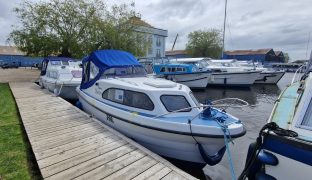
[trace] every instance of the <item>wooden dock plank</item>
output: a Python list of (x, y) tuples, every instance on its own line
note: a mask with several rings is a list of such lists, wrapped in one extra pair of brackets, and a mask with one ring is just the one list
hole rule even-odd
[[(79, 158), (76, 158), (77, 161), (73, 161), (72, 165), (73, 164), (78, 164), (78, 165), (60, 172), (46, 179), (71, 179), (79, 176), (87, 172), (113, 160), (135, 150), (132, 146), (128, 145), (124, 145), (115, 149), (115, 147), (109, 148), (102, 149), (103, 151), (102, 153), (96, 154), (93, 151), (92, 155), (98, 155), (100, 155), (96, 157), (84, 162)], [(57, 163), (52, 169), (50, 165), (49, 167), (43, 169), (43, 176), (52, 174), (56, 172), (55, 169), (64, 169), (64, 167), (68, 167), (69, 163), (65, 162), (67, 163), (61, 164), (64, 166), (59, 166)], [(107, 151), (112, 149), (114, 148), (114, 150), (107, 152)], [(84, 156), (89, 158), (91, 156)]]
[(148, 169), (157, 163), (157, 161), (152, 158), (148, 156), (145, 156), (145, 157), (131, 164), (131, 166), (127, 166), (124, 168), (120, 170), (105, 178), (106, 179), (122, 179), (126, 180), (127, 179), (131, 179), (136, 176)]
[(74, 141), (64, 145), (56, 147), (43, 151), (38, 152), (36, 155), (38, 157), (37, 160), (39, 160), (52, 156), (56, 154), (61, 154), (67, 151), (69, 151), (76, 148), (82, 148), (85, 146), (89, 146), (94, 143), (101, 141), (105, 141), (105, 138), (111, 137), (109, 138), (112, 139), (116, 141), (121, 138), (115, 136), (111, 133), (109, 132), (105, 132), (107, 133), (102, 133), (83, 139), (76, 141)]
[(161, 163), (158, 163), (156, 164), (155, 165), (151, 167), (147, 170), (137, 176), (132, 179), (134, 180), (139, 180), (148, 178), (160, 171), (162, 169), (166, 167)]
[(134, 150), (136, 151), (131, 152), (112, 161), (99, 167), (92, 170), (74, 179), (85, 180), (83, 179), (88, 179), (97, 180), (102, 179), (125, 167), (142, 158), (147, 155), (142, 153), (138, 150)]
[(40, 89), (37, 85), (30, 83), (10, 83), (11, 89), (16, 101), (22, 121), (37, 161), (41, 173), (44, 179), (126, 179), (159, 179), (164, 178), (171, 179), (195, 179), (195, 178), (177, 168), (167, 161), (111, 128), (103, 124), (98, 121), (61, 98), (50, 93), (46, 90)]
[(167, 167), (164, 168), (154, 174), (147, 178), (145, 179), (148, 180), (157, 180), (161, 179), (171, 172), (172, 172), (172, 169), (171, 169)]
[(164, 177), (163, 176), (162, 180), (179, 180), (183, 179), (187, 180), (187, 179), (180, 176), (176, 173), (176, 172), (172, 171)]

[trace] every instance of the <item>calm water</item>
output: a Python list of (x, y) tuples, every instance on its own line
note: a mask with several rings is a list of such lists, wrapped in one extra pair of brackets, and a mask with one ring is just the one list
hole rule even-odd
[[(277, 85), (253, 85), (251, 88), (245, 89), (213, 88), (208, 88), (204, 91), (195, 91), (194, 93), (198, 100), (204, 103), (206, 99), (213, 100), (224, 98), (229, 98), (231, 97), (240, 98), (248, 102), (251, 105), (242, 109), (233, 108), (229, 108), (225, 111), (239, 118), (246, 125), (247, 131), (246, 135), (234, 141), (235, 145), (231, 145), (231, 152), (234, 163), (236, 175), (237, 176), (240, 174), (245, 164), (246, 155), (248, 150), (249, 144), (252, 142), (254, 142), (258, 135), (259, 131), (266, 122), (269, 117), (273, 107), (274, 103), (278, 97), (280, 93), (291, 81), (294, 74), (292, 73), (288, 73), (281, 79)], [(215, 170), (222, 172), (220, 175), (220, 179), (230, 179), (230, 171), (228, 171), (228, 158), (226, 153), (221, 162), (218, 166), (213, 168)], [(204, 168), (204, 172), (210, 172), (209, 168), (212, 169), (208, 165)]]

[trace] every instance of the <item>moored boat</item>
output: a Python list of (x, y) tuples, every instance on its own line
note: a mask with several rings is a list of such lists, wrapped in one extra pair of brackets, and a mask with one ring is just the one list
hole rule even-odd
[(262, 128), (256, 142), (250, 145), (246, 162), (245, 168), (239, 179), (267, 179), (281, 179), (285, 180), (300, 179), (310, 179), (312, 176), (311, 165), (312, 167), (312, 53), (307, 70), (299, 82), (292, 83), (282, 92), (275, 104), (272, 112), (267, 124)]
[(154, 64), (153, 67), (154, 73), (155, 73), (157, 77), (163, 78), (179, 83), (183, 84), (191, 88), (197, 88), (201, 89), (202, 88), (206, 88), (207, 84), (208, 84), (213, 81), (212, 79), (211, 72), (209, 71), (199, 71), (197, 67), (195, 65), (187, 64), (166, 63), (164, 64)]
[(80, 85), (81, 81), (82, 70), (80, 66), (81, 62), (70, 58), (58, 57), (48, 57), (43, 59), (42, 66), (39, 81), (39, 85), (43, 88), (45, 88), (57, 95), (66, 99), (73, 100), (77, 100), (78, 98), (75, 88)]
[(92, 53), (83, 60), (83, 78), (80, 86), (77, 90), (83, 109), (87, 112), (95, 116), (105, 124), (117, 130), (158, 154), (175, 159), (196, 163), (214, 165), (220, 162), (223, 156), (225, 149), (225, 143), (224, 138), (230, 136), (233, 138), (237, 138), (245, 134), (245, 129), (240, 120), (218, 109), (204, 106), (197, 101), (189, 88), (185, 85), (166, 80), (153, 77), (147, 77), (143, 67), (131, 54), (123, 51), (113, 50), (99, 50)]
[(239, 61), (233, 60), (232, 63), (240, 67), (245, 70), (260, 70), (261, 72), (257, 79), (256, 79), (255, 83), (260, 84), (277, 84), (282, 77), (284, 76), (285, 72), (284, 70), (275, 70), (271, 68), (267, 68), (262, 66), (257, 63), (246, 62), (244, 61)]
[(254, 70), (246, 71), (238, 67), (229, 67), (220, 65), (214, 62), (209, 58), (182, 58), (184, 59), (179, 59), (173, 60), (180, 63), (195, 64), (200, 70), (204, 71), (208, 70), (212, 72), (212, 78), (213, 80), (207, 85), (223, 86), (248, 87), (252, 85), (258, 77), (261, 71)]

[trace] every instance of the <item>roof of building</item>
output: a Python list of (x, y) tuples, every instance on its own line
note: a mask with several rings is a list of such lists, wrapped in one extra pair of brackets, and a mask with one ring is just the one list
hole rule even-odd
[(278, 56), (283, 54), (282, 51), (274, 51), (275, 55)]
[(270, 50), (271, 52), (272, 48), (269, 48), (265, 49), (260, 49), (250, 50), (252, 49), (248, 50), (239, 50), (227, 51), (223, 52), (228, 55), (252, 55), (257, 54), (257, 55), (261, 54), (262, 55), (267, 54)]
[(172, 51), (165, 51), (165, 55), (168, 56), (173, 55), (186, 54), (187, 54), (187, 51), (185, 50), (174, 50)]
[(134, 16), (129, 19), (130, 23), (134, 25), (146, 27), (153, 28), (155, 28), (149, 24), (141, 19), (140, 17)]
[(21, 52), (23, 51), (18, 50), (18, 48), (14, 46), (0, 46), (0, 55), (25, 55), (25, 53)]

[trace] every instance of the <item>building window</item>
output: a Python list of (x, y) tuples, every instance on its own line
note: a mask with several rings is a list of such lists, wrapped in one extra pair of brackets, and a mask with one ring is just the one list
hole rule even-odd
[(112, 88), (105, 90), (102, 95), (103, 98), (110, 101), (124, 105), (136, 108), (143, 109), (151, 111), (154, 109), (154, 105), (150, 98), (145, 94), (144, 93), (127, 90)]
[[(169, 113), (174, 111), (181, 110), (180, 113), (181, 112), (187, 112), (191, 111), (190, 105), (184, 96), (180, 95), (163, 95), (160, 97), (161, 101)], [(180, 109), (185, 109), (183, 110)], [(187, 108), (189, 109), (186, 109)]]
[(161, 41), (160, 37), (157, 37), (156, 46), (159, 46), (157, 47), (161, 46)]
[(151, 34), (148, 38), (148, 43), (152, 44), (152, 41), (153, 39)]
[(156, 56), (157, 57), (161, 57), (160, 50), (161, 49), (157, 49)]
[(153, 54), (153, 50), (150, 46), (148, 49), (148, 53), (149, 55)]

